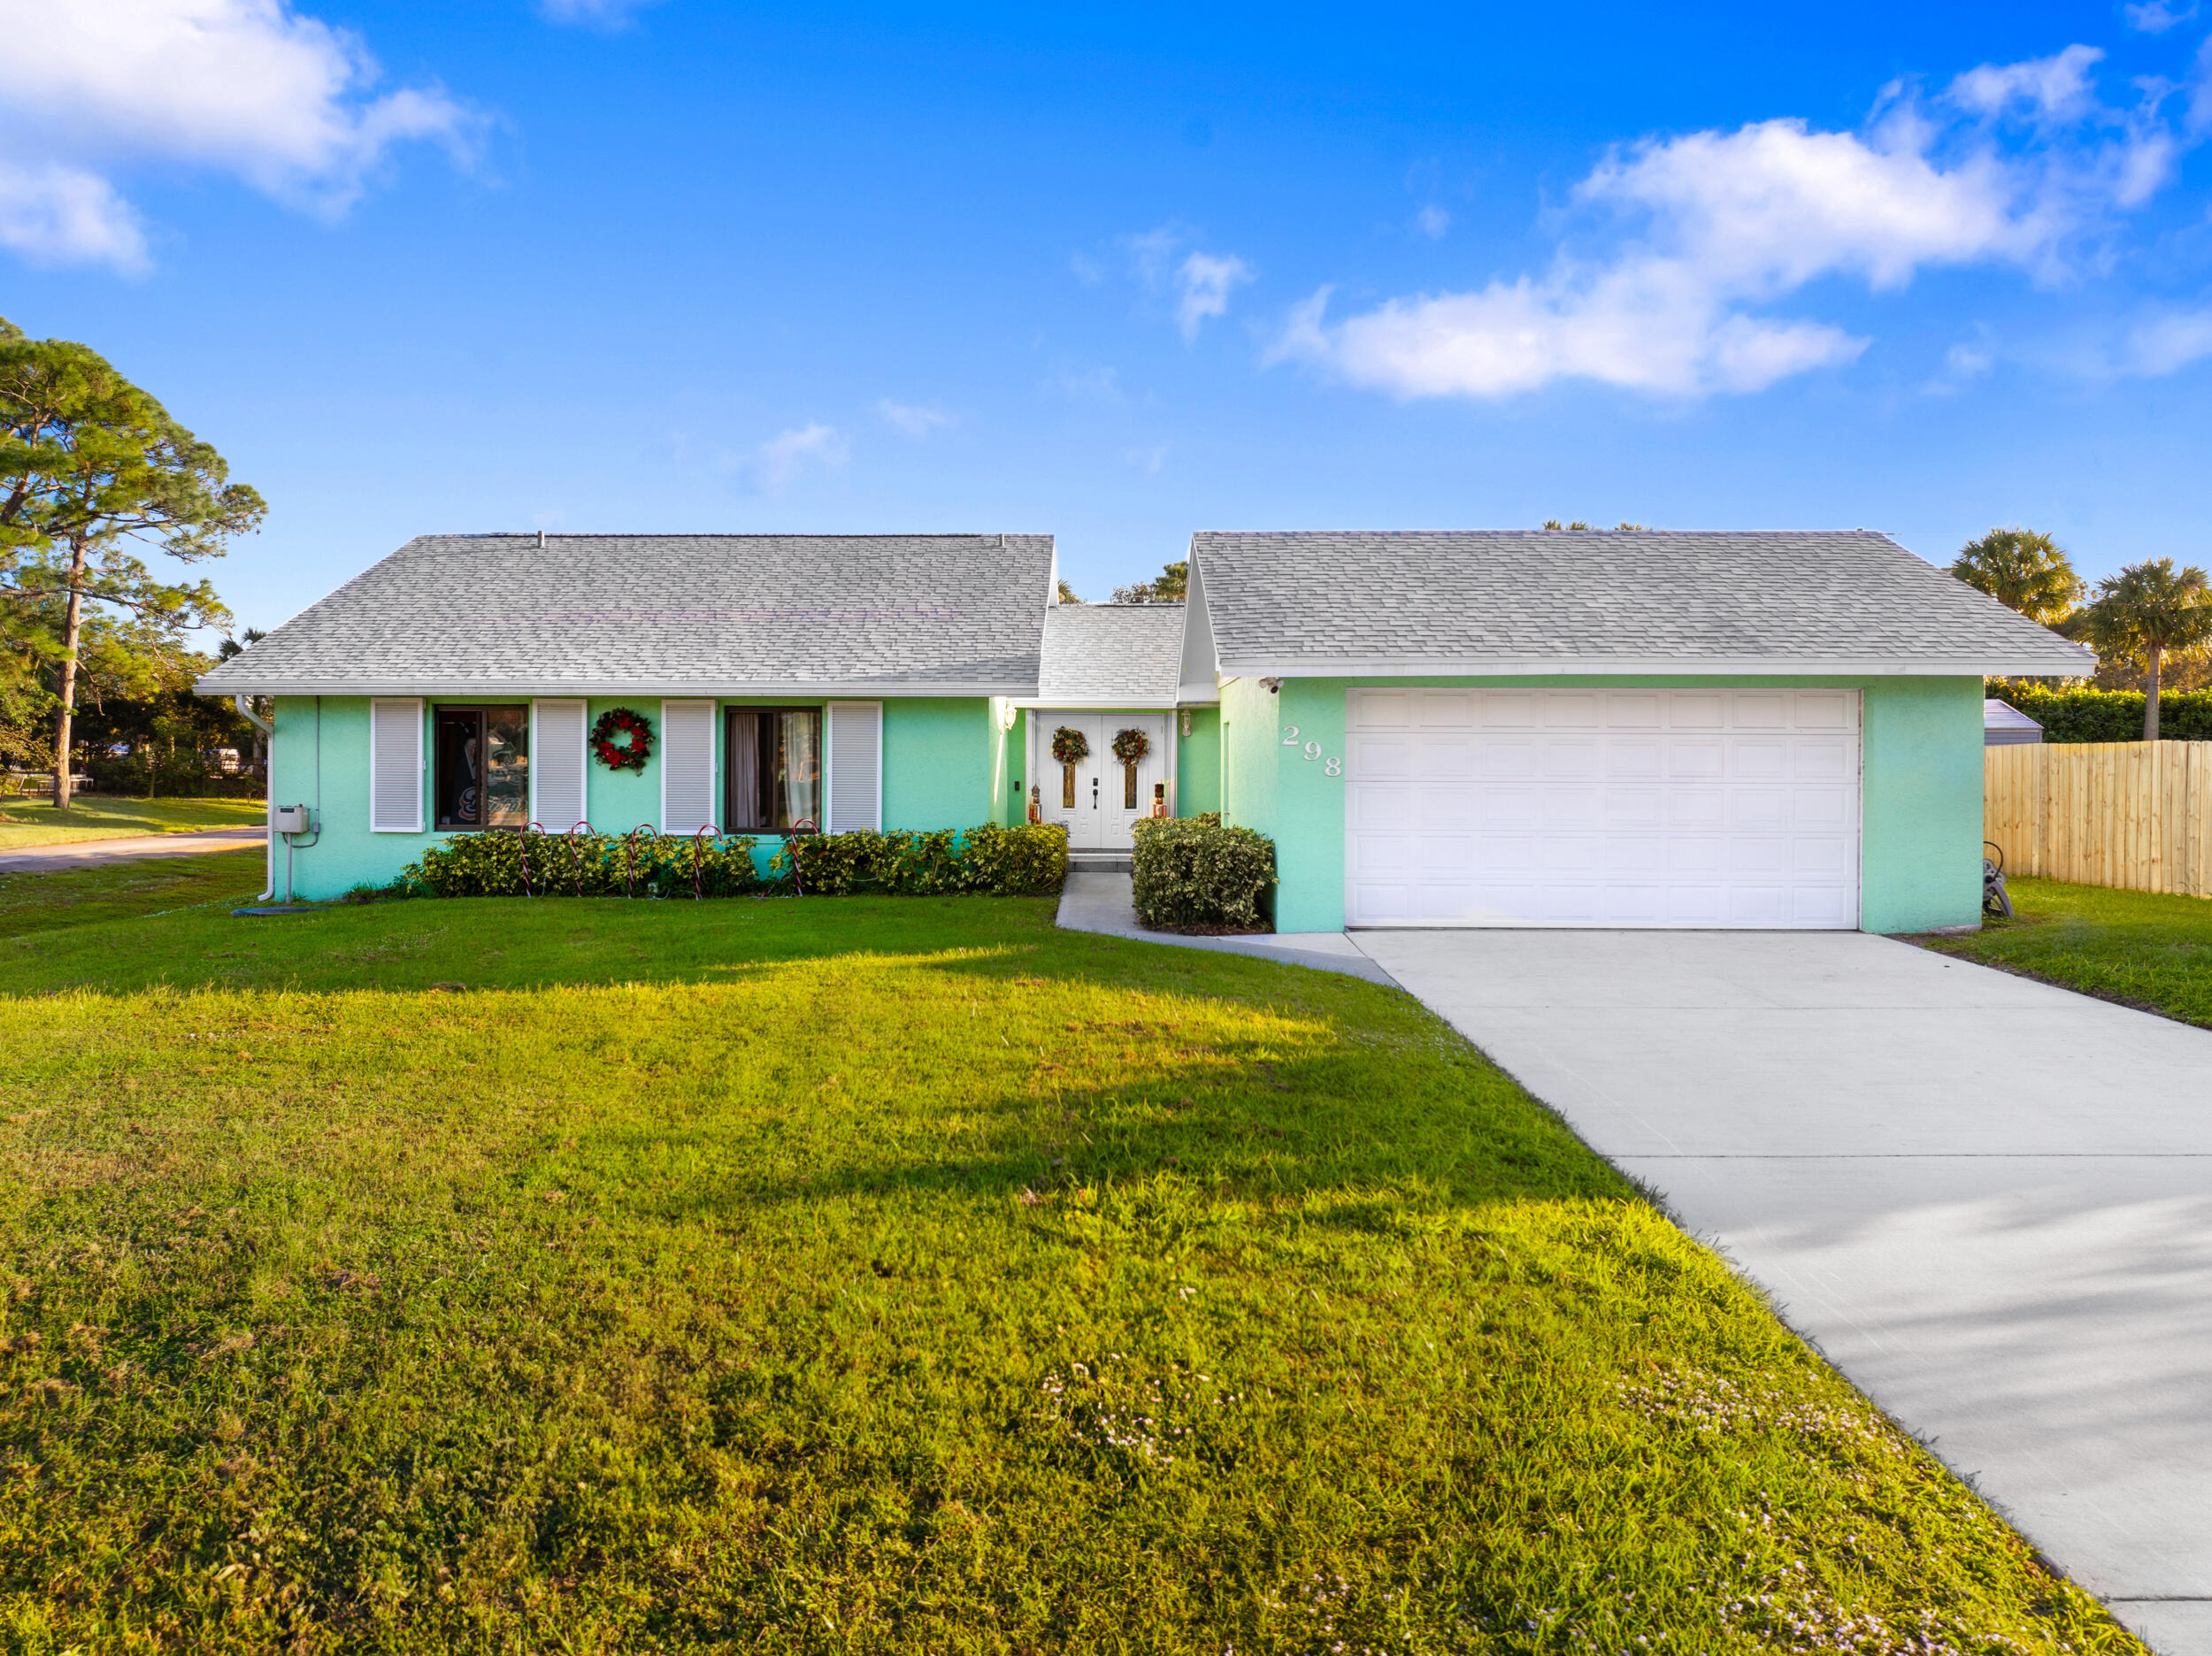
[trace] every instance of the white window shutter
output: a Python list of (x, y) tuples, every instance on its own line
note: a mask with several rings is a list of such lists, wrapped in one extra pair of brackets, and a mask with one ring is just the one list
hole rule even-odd
[(419, 699), (373, 699), (371, 705), (370, 749), (372, 832), (414, 833), (423, 832), (423, 702)]
[(826, 778), (826, 832), (881, 829), (881, 740), (882, 709), (880, 702), (833, 702), (827, 703)]
[(658, 750), (662, 784), (662, 832), (687, 836), (716, 824), (715, 703), (711, 701), (670, 701), (662, 702), (662, 724)]
[(534, 722), (528, 761), (532, 791), (531, 816), (549, 833), (565, 833), (587, 817), (586, 781), (586, 703), (580, 700), (540, 700), (534, 704)]

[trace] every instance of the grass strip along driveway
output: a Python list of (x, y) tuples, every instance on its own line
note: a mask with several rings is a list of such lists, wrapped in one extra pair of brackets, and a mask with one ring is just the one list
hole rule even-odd
[(2138, 1645), (1813, 1357), (1747, 1290), (1446, 1027), (1394, 990), (1272, 963), (1056, 932), (1049, 901), (989, 899), (683, 902), (418, 901), (249, 922), (209, 908), (117, 918), (45, 930), (0, 955), (0, 1646), (11, 1651), (860, 1651), (864, 1652), (2139, 1651)]
[(268, 806), (261, 800), (184, 799), (144, 800), (79, 794), (65, 812), (42, 800), (17, 798), (0, 799), (0, 852), (24, 850), (41, 846), (222, 828), (253, 828), (265, 824)]
[(1990, 920), (1978, 934), (1918, 939), (1925, 947), (2200, 1025), (2212, 1028), (2212, 901), (2195, 897), (2129, 891), (2021, 878), (2007, 882), (2016, 914), (2013, 920)]

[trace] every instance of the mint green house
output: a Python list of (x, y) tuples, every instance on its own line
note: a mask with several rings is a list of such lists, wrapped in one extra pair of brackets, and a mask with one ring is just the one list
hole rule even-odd
[(483, 535), (419, 538), (200, 680), (203, 693), (273, 698), (270, 801), (293, 828), (272, 839), (271, 886), (317, 900), (388, 881), (444, 834), (519, 830), (753, 833), (764, 856), (786, 832), (957, 828), (1036, 816), (1067, 828), (1074, 867), (1125, 868), (1139, 817), (1217, 811), (1276, 842), (1278, 930), (1480, 925), (1914, 930), (1977, 924), (1980, 905), (1984, 675), (2084, 676), (2094, 658), (1873, 533), (1527, 532), (1197, 533), (1190, 543), (1188, 604), (1063, 606), (1049, 535)]
[(1218, 708), (1219, 795), (1227, 820), (1267, 833), (1277, 845), (1279, 932), (1444, 925), (1919, 930), (1979, 922), (1985, 674), (2085, 676), (2094, 658), (1874, 533), (1532, 532), (1198, 533), (1191, 542), (1180, 702)]
[(764, 855), (789, 829), (941, 829), (1023, 819), (1024, 720), (1015, 703), (1038, 695), (1045, 617), (1057, 585), (1049, 535), (484, 535), (419, 537), (201, 679), (203, 694), (273, 698), (270, 803), (303, 809), (301, 831), (272, 837), (271, 887), (319, 901), (389, 880), (443, 835), (522, 829), (754, 833)]

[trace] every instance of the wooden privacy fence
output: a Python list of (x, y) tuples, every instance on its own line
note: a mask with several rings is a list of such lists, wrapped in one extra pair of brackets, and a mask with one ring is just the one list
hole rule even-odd
[(1999, 746), (1985, 748), (1985, 835), (2003, 850), (2007, 873), (2132, 889), (2212, 897), (2212, 741), (2146, 742)]

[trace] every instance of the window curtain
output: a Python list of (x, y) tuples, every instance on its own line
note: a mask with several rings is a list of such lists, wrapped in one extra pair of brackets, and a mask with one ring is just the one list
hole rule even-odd
[(775, 715), (778, 763), (773, 783), (773, 806), (777, 828), (786, 828), (803, 821), (820, 829), (820, 715), (812, 709), (787, 710)]
[(727, 826), (732, 832), (753, 832), (764, 827), (761, 807), (760, 717), (753, 709), (733, 710), (729, 717), (726, 772), (728, 778)]

